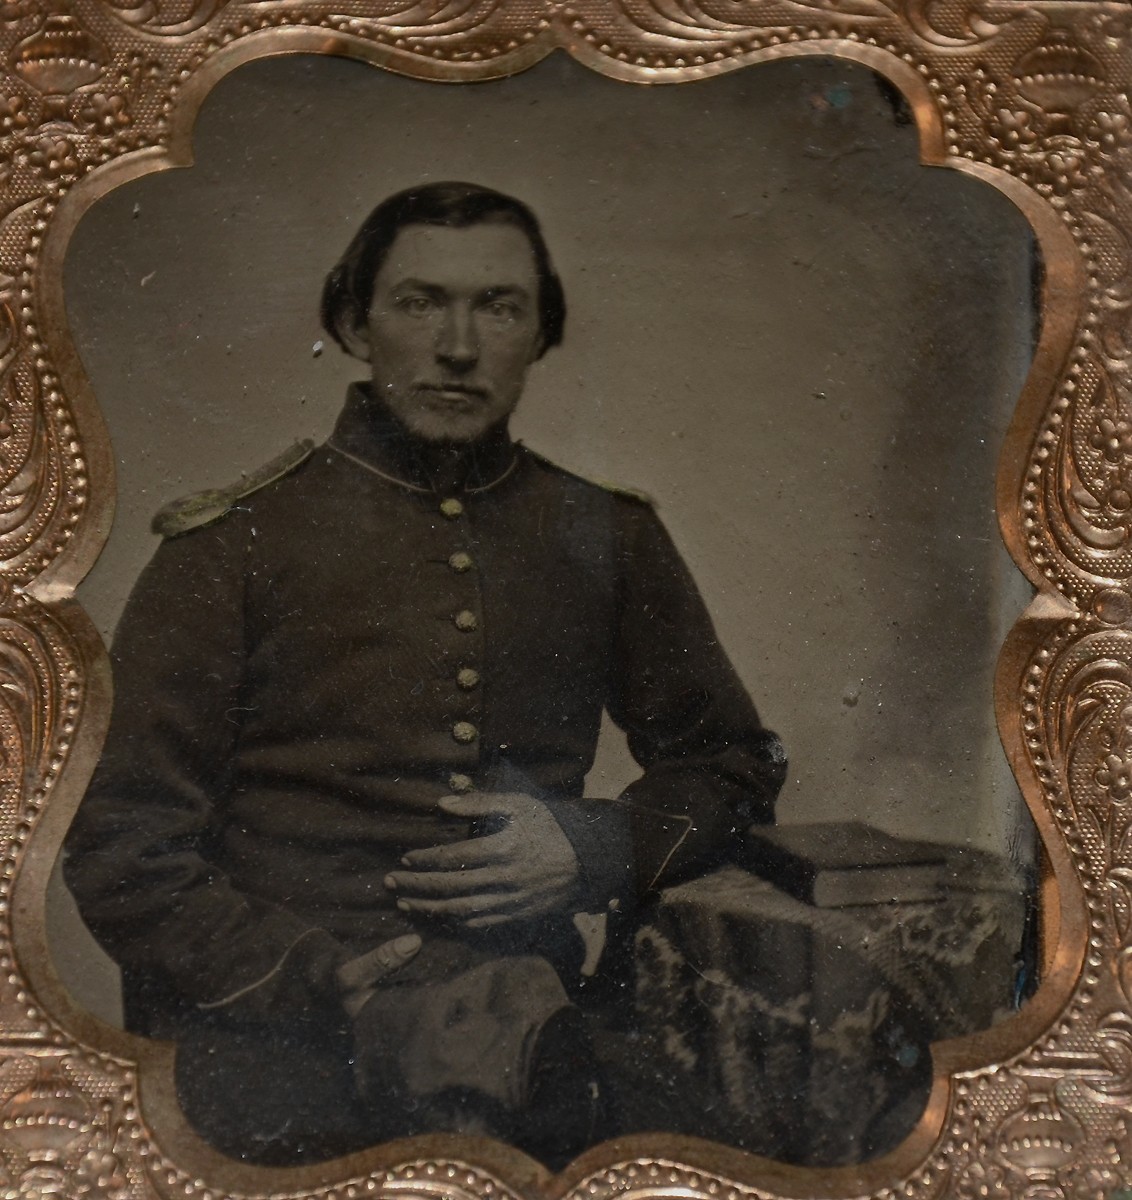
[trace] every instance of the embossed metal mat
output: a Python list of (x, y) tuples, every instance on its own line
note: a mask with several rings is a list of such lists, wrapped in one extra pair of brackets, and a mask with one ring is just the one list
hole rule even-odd
[[(9, 1196), (507, 1196), (547, 1191), (582, 1196), (842, 1196), (1083, 1198), (1120, 1194), (1132, 1155), (1132, 822), (1132, 451), (1129, 232), (1132, 221), (1131, 7), (1088, 0), (606, 0), (557, 4), (502, 0), (397, 4), (365, 0), (70, 0), (5, 0), (0, 9), (5, 78), (0, 100), (4, 201), (0, 230), (0, 478), (0, 738), (6, 934), (0, 1002), (3, 1037), (0, 1180)], [(354, 56), (423, 80), (486, 80), (523, 69), (558, 47), (616, 80), (674, 83), (788, 54), (841, 55), (887, 76), (911, 102), (925, 161), (973, 174), (1003, 191), (1031, 221), (1044, 261), (1041, 340), (1002, 455), (997, 498), (1004, 539), (1039, 595), (1008, 637), (1000, 662), (996, 699), (1001, 735), (1053, 866), (1042, 897), (1047, 949), (1043, 987), (1017, 1017), (985, 1034), (935, 1046), (936, 1086), (921, 1123), (903, 1146), (880, 1162), (820, 1172), (796, 1170), (694, 1140), (655, 1135), (593, 1149), (555, 1181), (524, 1157), (496, 1145), (445, 1137), (382, 1147), (334, 1164), (282, 1173), (240, 1166), (203, 1148), (179, 1118), (169, 1085), (168, 1048), (114, 1032), (75, 1009), (53, 975), (44, 940), (45, 881), (98, 752), (108, 710), (108, 670), (100, 640), (69, 597), (107, 535), (114, 486), (111, 453), (66, 328), (61, 259), (83, 209), (112, 186), (164, 164), (188, 162), (193, 115), (217, 79), (243, 61), (280, 51)]]

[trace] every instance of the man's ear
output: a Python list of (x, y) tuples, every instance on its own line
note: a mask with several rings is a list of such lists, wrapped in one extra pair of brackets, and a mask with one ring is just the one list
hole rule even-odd
[(335, 329), (343, 346), (351, 356), (368, 363), (370, 359), (370, 342), (368, 324), (363, 320), (357, 324), (355, 320), (356, 314), (352, 306), (348, 308), (340, 309), (335, 318)]

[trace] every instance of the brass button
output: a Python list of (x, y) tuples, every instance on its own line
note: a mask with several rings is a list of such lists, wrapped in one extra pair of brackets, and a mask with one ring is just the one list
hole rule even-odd
[(478, 736), (478, 731), (475, 725), (465, 721), (458, 721), (452, 727), (452, 735), (455, 740), (460, 743), (465, 744), (475, 741)]
[(462, 515), (464, 511), (464, 506), (460, 500), (455, 498), (445, 498), (440, 505), (440, 510), (443, 515), (450, 519), (454, 519)]
[(462, 551), (458, 551), (449, 556), (448, 563), (451, 569), (459, 573), (463, 573), (469, 570), (473, 565), (473, 559), (469, 553)]
[(456, 681), (459, 687), (466, 690), (471, 690), (478, 686), (480, 679), (479, 672), (472, 668), (464, 667), (457, 672)]
[(471, 791), (474, 787), (474, 783), (471, 777), (462, 773), (455, 772), (450, 775), (448, 779), (448, 785), (453, 793), (460, 794)]
[(478, 627), (478, 620), (475, 614), (469, 610), (461, 610), (454, 615), (453, 619), (455, 624), (458, 629), (464, 632), (468, 632), (475, 631)]

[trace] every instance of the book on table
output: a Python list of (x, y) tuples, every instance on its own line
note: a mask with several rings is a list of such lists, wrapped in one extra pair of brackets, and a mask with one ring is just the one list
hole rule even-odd
[(949, 863), (948, 847), (933, 843), (899, 838), (858, 821), (778, 826), (753, 825), (747, 832), (745, 866), (796, 898), (817, 907), (844, 907), (894, 902), (909, 903), (940, 899), (956, 881)]

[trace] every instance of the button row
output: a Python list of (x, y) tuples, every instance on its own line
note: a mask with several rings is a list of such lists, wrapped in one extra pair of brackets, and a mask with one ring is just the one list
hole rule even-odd
[[(467, 721), (458, 721), (451, 726), (451, 735), (457, 743), (467, 745), (477, 740), (479, 732), (475, 725)], [(464, 609), (454, 614), (452, 618), (456, 628), (462, 632), (475, 632), (479, 626), (478, 618), (472, 610)], [(472, 690), (480, 684), (480, 674), (472, 667), (462, 667), (456, 673), (456, 683), (462, 690)], [(451, 553), (447, 564), (455, 573), (465, 573), (473, 567), (474, 562), (470, 554), (462, 550)], [(439, 508), (442, 515), (447, 519), (454, 520), (464, 515), (464, 504), (453, 496), (441, 501)], [(449, 786), (454, 793), (463, 793), (471, 790), (474, 786), (471, 778), (464, 773), (452, 773), (448, 779)]]

